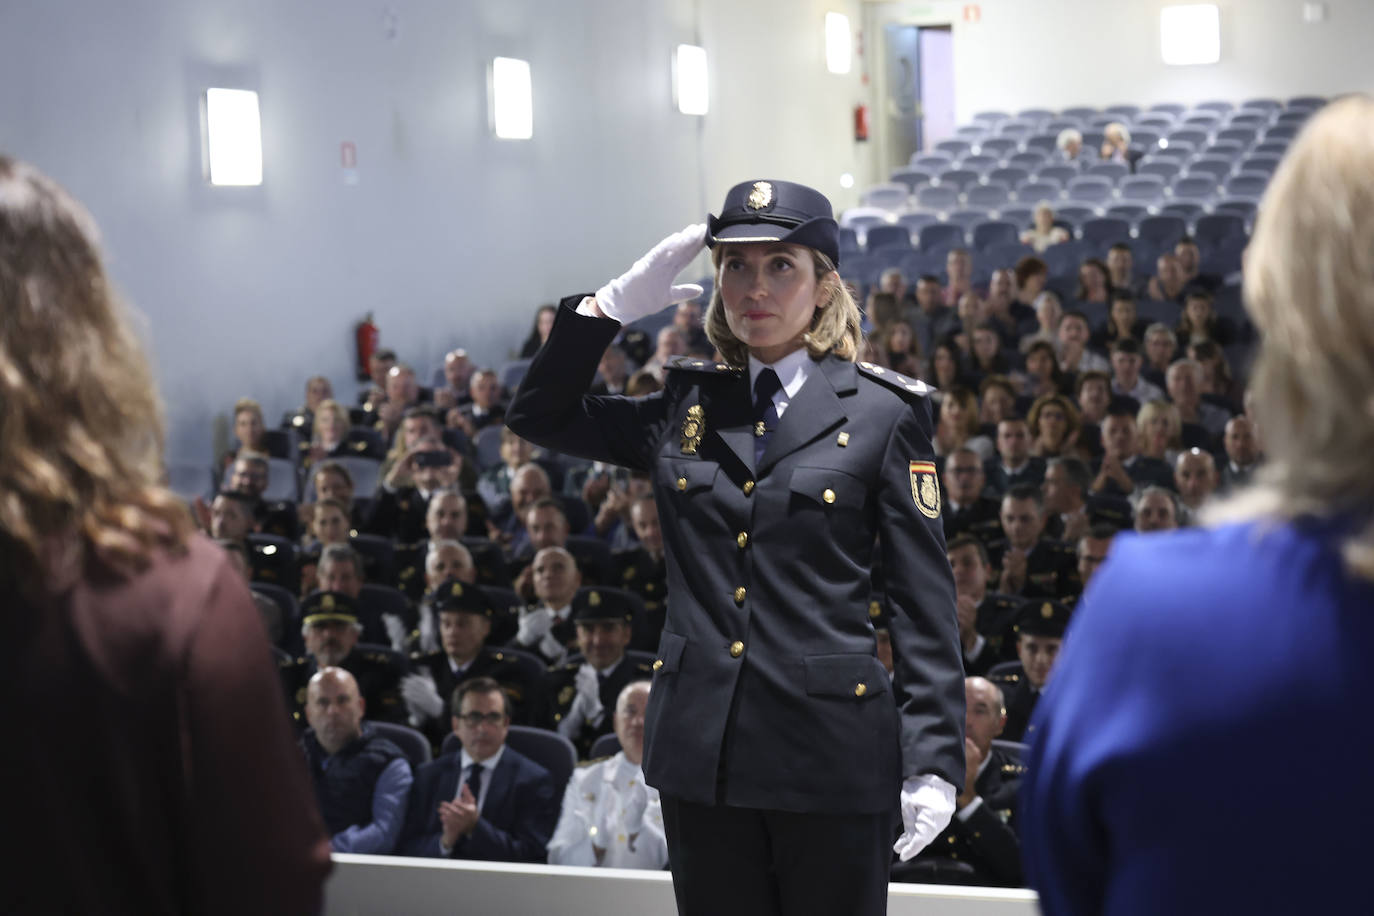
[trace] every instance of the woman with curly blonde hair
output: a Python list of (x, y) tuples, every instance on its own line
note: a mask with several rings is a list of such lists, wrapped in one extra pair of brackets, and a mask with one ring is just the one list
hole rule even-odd
[[(318, 908), (329, 852), (302, 763), (291, 739), (262, 623), (244, 582), (223, 551), (193, 531), (186, 507), (163, 484), (163, 427), (160, 404), (146, 359), (104, 267), (93, 219), (72, 197), (30, 165), (0, 155), (0, 589), (5, 596), (5, 685), (0, 691), (7, 735), (5, 769), (11, 793), (5, 827), (22, 840), (7, 855), (6, 899), (23, 912), (304, 912)], [(82, 880), (52, 882), (56, 862)]]
[[(1078, 606), (1049, 688), (1038, 703), (1021, 799), (1028, 877), (1047, 913), (1345, 912), (1367, 896), (1367, 825), (1374, 803), (1351, 797), (1348, 781), (1331, 778), (1334, 761), (1367, 759), (1374, 749), (1368, 729), (1350, 729), (1351, 707), (1374, 691), (1369, 650), (1374, 628), (1374, 250), (1374, 97), (1353, 94), (1332, 102), (1309, 118), (1268, 184), (1244, 264), (1244, 299), (1262, 345), (1250, 380), (1266, 463), (1249, 486), (1203, 512), (1203, 527), (1118, 538)], [(1322, 837), (1321, 852), (1256, 875), (1256, 864), (1273, 860), (1274, 838)], [(1226, 768), (1226, 800), (1219, 802), (1214, 781), (1197, 778), (1199, 768)]]

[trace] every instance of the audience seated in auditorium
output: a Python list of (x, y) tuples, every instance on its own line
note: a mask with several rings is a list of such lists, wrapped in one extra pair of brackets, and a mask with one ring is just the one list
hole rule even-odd
[(1173, 530), (1180, 527), (1180, 508), (1177, 496), (1173, 491), (1160, 486), (1150, 485), (1141, 490), (1134, 500), (1135, 522), (1135, 530), (1139, 533)]
[(1151, 300), (1171, 302), (1181, 305), (1187, 285), (1179, 258), (1174, 253), (1164, 253), (1159, 256), (1156, 262), (1156, 274), (1148, 280), (1147, 295)]
[(1113, 525), (1103, 523), (1093, 525), (1088, 532), (1078, 539), (1076, 546), (1076, 569), (1085, 591), (1094, 574), (1106, 559), (1112, 542), (1120, 529)]
[(1088, 348), (1091, 338), (1091, 326), (1087, 318), (1082, 312), (1075, 310), (1064, 311), (1057, 332), (1060, 366), (1063, 371), (1072, 373), (1105, 372), (1110, 370), (1110, 364), (1106, 358)]
[(1177, 341), (1173, 329), (1163, 322), (1153, 322), (1146, 327), (1143, 338), (1143, 359), (1141, 376), (1157, 387), (1166, 388), (1166, 377), (1168, 369), (1174, 360), (1177, 349)]
[(1004, 736), (1007, 718), (1002, 689), (982, 677), (972, 676), (965, 679), (966, 710), (965, 719), (965, 780), (956, 797), (956, 813), (938, 837), (914, 861), (914, 866), (895, 866), (894, 879), (941, 883), (939, 867), (929, 870), (922, 867), (944, 859), (971, 869), (971, 875), (959, 869), (958, 883), (1012, 887), (1023, 884), (1019, 839), (1015, 830), (1020, 780), (1025, 768), (1018, 759), (992, 745), (993, 740)]
[(1082, 154), (1082, 133), (1074, 128), (1065, 128), (1056, 137), (1056, 147), (1058, 154), (1055, 164), (1066, 164), (1081, 168), (1087, 166), (1090, 157)]
[(1223, 347), (1235, 342), (1236, 335), (1233, 324), (1228, 319), (1215, 314), (1212, 294), (1200, 287), (1190, 287), (1185, 294), (1184, 307), (1180, 315), (1177, 331), (1179, 346), (1185, 348), (1204, 339)]
[(463, 465), (462, 455), (435, 438), (425, 438), (420, 440), (395, 463), (383, 479), (373, 500), (367, 524), (367, 531), (407, 544), (416, 542), (425, 536), (425, 519), (428, 502), (432, 494), (440, 490), (453, 488), (458, 483)]
[(631, 523), (636, 539), (636, 545), (617, 552), (614, 558), (618, 575), (615, 580), (623, 588), (640, 599), (643, 611), (635, 618), (630, 649), (651, 652), (656, 651), (661, 636), (666, 612), (667, 574), (662, 534), (657, 505), (651, 492), (642, 492), (632, 497), (630, 513)]
[(548, 703), (545, 724), (572, 741), (582, 759), (587, 758), (594, 740), (612, 731), (612, 716), (608, 715), (623, 687), (630, 681), (652, 677), (649, 664), (626, 657), (632, 634), (635, 603), (627, 593), (615, 588), (592, 587), (579, 589), (571, 601), (571, 612), (580, 656), (550, 670), (546, 684)]
[(408, 411), (422, 404), (428, 404), (432, 399), (432, 391), (419, 385), (414, 368), (404, 362), (397, 362), (387, 373), (385, 389), (385, 400), (375, 407), (380, 430), (387, 441), (391, 441)]
[(295, 503), (288, 501), (270, 502), (262, 498), (270, 484), (270, 464), (267, 456), (261, 453), (241, 449), (233, 462), (227, 489), (245, 494), (252, 502), (254, 520), (259, 532), (295, 541), (298, 536), (298, 523)]
[[(630, 375), (631, 365), (623, 347), (613, 342), (604, 351), (598, 365), (598, 379), (590, 390), (590, 394), (607, 395), (616, 395), (624, 393)], [(505, 434), (509, 432), (509, 428), (503, 427), (503, 445), (505, 441)]]
[[(904, 317), (914, 330), (921, 352), (933, 357), (936, 344), (959, 332), (960, 324), (956, 310), (944, 303), (942, 288), (938, 277), (932, 274), (923, 274), (918, 279), (915, 290), (914, 305), (904, 308)], [(929, 379), (935, 376), (927, 374), (921, 377)]]
[(1050, 343), (1055, 348), (1056, 358), (1058, 360), (1058, 327), (1064, 313), (1061, 301), (1056, 293), (1050, 290), (1045, 290), (1037, 295), (1034, 304), (1036, 327), (1034, 331), (1023, 336), (1019, 343), (1018, 349), (1024, 354), (1034, 342), (1043, 341)]
[(250, 398), (241, 398), (234, 404), (233, 415), (233, 423), (236, 449), (226, 455), (224, 465), (229, 466), (239, 451), (253, 452), (267, 454), (266, 429), (261, 405), (257, 401)]
[(1113, 289), (1110, 295), (1110, 305), (1106, 324), (1095, 336), (1095, 345), (1102, 349), (1110, 351), (1111, 347), (1119, 340), (1127, 338), (1142, 341), (1148, 323), (1139, 319), (1135, 295), (1128, 289)]
[(1165, 376), (1168, 396), (1179, 412), (1180, 418), (1185, 425), (1194, 425), (1205, 432), (1207, 441), (1203, 445), (1209, 447), (1222, 436), (1231, 413), (1224, 408), (1202, 400), (1203, 368), (1197, 361), (1186, 358), (1174, 361), (1169, 367)]
[(676, 326), (670, 324), (660, 329), (657, 334), (655, 350), (644, 364), (643, 370), (651, 375), (661, 383), (664, 379), (668, 363), (677, 357), (687, 353), (687, 342)]
[(1138, 151), (1131, 148), (1131, 137), (1128, 128), (1120, 122), (1111, 122), (1104, 128), (1103, 143), (1099, 151), (1101, 159), (1105, 161), (1118, 162), (1129, 166), (1131, 172), (1135, 172), (1135, 164), (1142, 154)]
[(1041, 489), (1038, 484), (1016, 484), (1001, 498), (1000, 521), (1004, 537), (988, 546), (989, 559), (999, 572), (998, 589), (1005, 594), (1052, 598), (1075, 598), (1080, 588), (1075, 572), (1072, 551), (1061, 542), (1043, 536), (1046, 520)]
[(551, 547), (537, 552), (531, 565), (531, 574), (536, 601), (520, 611), (517, 634), (509, 644), (538, 654), (548, 665), (561, 663), (568, 653), (568, 646), (574, 641), (576, 634), (570, 619), (572, 601), (581, 583), (581, 576), (572, 555), (565, 548)]
[(944, 304), (952, 307), (958, 305), (961, 298), (967, 293), (975, 291), (972, 285), (973, 264), (973, 255), (965, 248), (954, 248), (949, 251), (946, 257), (946, 275), (947, 283), (943, 292)]
[(462, 348), (456, 348), (445, 354), (442, 369), (445, 384), (436, 388), (433, 393), (433, 399), (436, 409), (444, 411), (463, 406), (471, 400), (470, 388), (471, 380), (475, 367), (466, 350)]
[(462, 430), (470, 440), (475, 439), (478, 432), (490, 426), (503, 424), (505, 405), (502, 401), (502, 390), (499, 377), (494, 369), (482, 368), (472, 374), (469, 385), (470, 402), (457, 407), (457, 417), (450, 413), (450, 424)]
[(553, 494), (549, 474), (539, 465), (531, 461), (520, 466), (510, 475), (509, 498), (491, 508), (492, 521), (495, 526), (491, 536), (509, 552), (514, 549), (518, 540), (522, 545), (528, 538), (524, 533), (525, 513), (530, 507), (541, 500), (551, 498)]
[(1019, 670), (991, 675), (989, 679), (1002, 690), (1008, 720), (1001, 736), (1006, 740), (1025, 742), (1030, 738), (1029, 722), (1036, 704), (1052, 673), (1070, 615), (1069, 609), (1059, 602), (1031, 597), (1022, 603), (1017, 620), (1017, 655), (1020, 662)]
[(650, 687), (649, 682), (639, 679), (622, 688), (614, 708), (614, 730), (621, 748), (614, 756), (576, 770), (564, 795), (560, 819), (548, 847), (548, 863), (568, 866), (662, 869), (667, 867), (667, 845), (658, 791), (646, 784), (641, 767), (644, 739), (644, 720)]
[(1141, 455), (1135, 407), (1132, 401), (1114, 400), (1102, 425), (1103, 456), (1097, 473), (1090, 488), (1091, 493), (1122, 497), (1129, 496), (1139, 487), (1154, 484), (1166, 487), (1172, 486), (1172, 472), (1170, 466), (1162, 460)]
[(557, 313), (557, 306), (550, 304), (545, 304), (538, 307), (532, 321), (531, 329), (522, 344), (518, 354), (520, 358), (527, 359), (534, 356), (547, 338), (553, 326)]
[(1143, 290), (1143, 285), (1134, 275), (1134, 255), (1130, 246), (1124, 242), (1118, 242), (1111, 245), (1106, 256), (1109, 282), (1113, 290), (1127, 290), (1139, 297)]
[(986, 478), (983, 461), (978, 452), (965, 446), (957, 448), (948, 454), (943, 465), (944, 505), (942, 512), (943, 525), (947, 541), (960, 534), (969, 533), (987, 543), (1001, 536), (998, 517), (1000, 505), (995, 498), (984, 495)]
[(1025, 370), (1020, 376), (1022, 383), (1021, 397), (1032, 400), (1061, 393), (1071, 381), (1059, 368), (1055, 349), (1048, 341), (1040, 341), (1030, 345), (1025, 354)]
[[(416, 604), (417, 612), (413, 628), (392, 624), (392, 620), (386, 620), (391, 647), (408, 655), (436, 652), (441, 644), (437, 617), (429, 599), (439, 584), (451, 579), (470, 585), (478, 584), (479, 575), (472, 553), (459, 539), (431, 534), (430, 539), (408, 548), (398, 578), (398, 587)], [(442, 496), (447, 500), (450, 491), (442, 491), (432, 503)]]
[(382, 855), (394, 852), (401, 834), (413, 781), (412, 769), (403, 752), (362, 719), (367, 705), (352, 674), (340, 667), (324, 667), (309, 679), (305, 709), (309, 727), (299, 739), (309, 768), (320, 812), (330, 833), (333, 852)]
[(889, 324), (878, 339), (880, 363), (904, 375), (917, 379), (921, 372), (921, 359), (919, 346), (911, 326), (902, 319)]
[(1079, 303), (1088, 303), (1109, 304), (1112, 290), (1109, 273), (1106, 264), (1096, 257), (1089, 257), (1081, 263), (1078, 272), (1078, 285), (1075, 297)]
[(956, 590), (956, 605), (965, 672), (972, 674), (984, 674), (994, 665), (1012, 657), (1014, 635), (1011, 630), (1020, 599), (988, 589), (992, 571), (985, 543), (969, 533), (955, 535), (947, 544), (947, 555), (953, 574)]
[(313, 414), (313, 421), (310, 432), (310, 441), (301, 451), (301, 462), (304, 466), (313, 467), (330, 458), (352, 454), (349, 447), (350, 418), (347, 409), (336, 400), (326, 399), (318, 404)]
[(678, 330), (684, 341), (685, 353), (691, 355), (709, 357), (714, 353), (714, 348), (707, 338), (703, 323), (702, 307), (698, 302), (689, 300), (677, 304), (673, 317), (673, 326)]
[(559, 809), (560, 793), (546, 769), (505, 744), (513, 714), (509, 696), (494, 679), (479, 676), (460, 683), (450, 702), (451, 727), (462, 747), (417, 769), (398, 853), (412, 856), (510, 862), (543, 862)]
[(962, 354), (957, 346), (949, 339), (938, 341), (931, 352), (927, 369), (922, 378), (930, 383), (940, 392), (965, 382), (961, 365)]
[(279, 671), (288, 704), (298, 725), (306, 703), (306, 685), (321, 668), (338, 667), (346, 669), (355, 678), (366, 704), (366, 714), (369, 718), (392, 722), (404, 722), (406, 710), (400, 694), (400, 680), (407, 673), (403, 657), (359, 643), (362, 626), (359, 622), (356, 599), (345, 593), (323, 590), (310, 593), (302, 602), (302, 635), (307, 655), (303, 658), (282, 662)]
[(1191, 448), (1179, 453), (1174, 466), (1174, 479), (1176, 489), (1183, 507), (1191, 517), (1196, 518), (1196, 514), (1217, 489), (1219, 480), (1215, 459), (1211, 453), (1197, 448)]
[(1198, 287), (1214, 292), (1222, 283), (1222, 278), (1200, 273), (1201, 253), (1197, 243), (1191, 236), (1184, 236), (1176, 242), (1173, 251), (1178, 260), (1185, 288)]
[(987, 461), (985, 467), (988, 491), (992, 494), (999, 497), (1017, 484), (1031, 484), (1038, 487), (1043, 478), (1045, 464), (1044, 459), (1031, 454), (1029, 427), (1024, 417), (1012, 415), (1004, 417), (997, 425), (996, 457)]
[(1139, 451), (1142, 456), (1162, 460), (1171, 467), (1184, 446), (1182, 440), (1183, 427), (1179, 412), (1173, 404), (1163, 400), (1151, 400), (1142, 405), (1137, 414), (1137, 427), (1139, 438)]
[(1253, 420), (1241, 414), (1228, 421), (1224, 430), (1223, 443), (1226, 461), (1221, 471), (1219, 489), (1228, 491), (1248, 484), (1262, 460)]
[(1111, 389), (1113, 395), (1131, 399), (1140, 404), (1164, 398), (1164, 392), (1144, 379), (1140, 374), (1143, 363), (1142, 348), (1138, 341), (1129, 337), (1118, 340), (1112, 344), (1111, 351), (1112, 382)]
[(977, 453), (982, 460), (990, 459), (995, 451), (992, 441), (981, 433), (978, 398), (971, 390), (960, 386), (954, 386), (943, 390), (939, 406), (938, 420), (933, 441), (934, 452), (938, 456), (948, 455), (960, 448), (968, 448)]
[(1221, 347), (1213, 340), (1202, 340), (1188, 344), (1185, 355), (1201, 364), (1204, 371), (1202, 389), (1204, 398), (1235, 413), (1240, 411), (1245, 398), (1244, 384), (1234, 377), (1228, 360)]
[(412, 658), (413, 672), (403, 679), (401, 689), (411, 725), (423, 731), (437, 748), (450, 730), (449, 704), (457, 687), (465, 681), (478, 677), (489, 677), (499, 684), (511, 700), (513, 720), (520, 724), (538, 724), (536, 717), (542, 719), (542, 682), (529, 676), (530, 669), (512, 657), (512, 652), (488, 647), (487, 642), (497, 610), (489, 595), (479, 586), (456, 579), (445, 579), (426, 596), (425, 604), (437, 618), (439, 649)]
[(1055, 224), (1053, 208), (1048, 201), (1042, 201), (1035, 206), (1033, 213), (1033, 227), (1022, 232), (1019, 240), (1039, 254), (1052, 246), (1068, 241), (1070, 237), (1068, 230)]
[[(1045, 261), (1036, 256), (1025, 256), (1018, 259), (1012, 270), (1012, 277), (1015, 287), (1014, 301), (1012, 307), (1018, 321), (1028, 321), (1036, 318), (1036, 302), (1041, 293), (1045, 291), (1049, 276), (1049, 268)], [(1045, 322), (1040, 322), (1041, 329), (1045, 329)], [(1055, 323), (1051, 322), (1048, 328), (1052, 330)]]
[(358, 405), (370, 412), (374, 412), (378, 406), (386, 400), (386, 387), (389, 374), (397, 362), (397, 356), (394, 350), (387, 348), (381, 348), (374, 351), (368, 358), (369, 385), (359, 390)]

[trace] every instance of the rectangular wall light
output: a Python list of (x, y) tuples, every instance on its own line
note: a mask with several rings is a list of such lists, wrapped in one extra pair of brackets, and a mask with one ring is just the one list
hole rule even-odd
[(1169, 65), (1196, 65), (1217, 63), (1220, 57), (1219, 8), (1214, 4), (1195, 4), (1191, 5), (1164, 7), (1160, 12), (1161, 50), (1163, 62)]
[(692, 115), (706, 115), (709, 107), (709, 86), (707, 57), (704, 48), (685, 44), (677, 46), (674, 59), (674, 78), (677, 107), (681, 113)]
[(851, 69), (852, 39), (848, 17), (842, 13), (828, 12), (825, 18), (826, 58), (828, 71), (837, 74), (848, 74)]
[(258, 95), (255, 91), (217, 88), (207, 89), (204, 101), (205, 127), (205, 154), (206, 176), (213, 186), (256, 186), (262, 184), (262, 157), (261, 126)]
[(529, 62), (519, 59), (498, 57), (493, 59), (490, 78), (492, 127), (496, 136), (503, 139), (530, 139), (532, 135), (532, 84)]

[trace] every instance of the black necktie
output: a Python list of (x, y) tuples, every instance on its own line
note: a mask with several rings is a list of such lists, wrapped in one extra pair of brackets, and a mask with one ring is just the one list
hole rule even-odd
[(771, 368), (764, 368), (759, 374), (754, 383), (755, 458), (757, 464), (761, 459), (773, 431), (776, 427), (779, 419), (773, 397), (782, 387), (776, 372)]
[(474, 763), (471, 767), (470, 774), (467, 780), (467, 786), (472, 795), (475, 803), (480, 799), (483, 765), (479, 763)]

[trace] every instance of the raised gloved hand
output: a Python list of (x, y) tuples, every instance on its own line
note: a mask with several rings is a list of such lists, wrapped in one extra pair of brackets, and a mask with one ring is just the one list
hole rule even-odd
[(680, 272), (687, 267), (702, 249), (705, 240), (706, 224), (693, 224), (662, 240), (643, 256), (627, 271), (598, 290), (595, 299), (603, 314), (625, 324), (658, 312), (671, 305), (701, 296), (703, 288), (695, 284), (674, 285), (673, 281)]
[(517, 640), (522, 646), (530, 646), (536, 644), (551, 631), (554, 621), (554, 612), (546, 606), (532, 610), (522, 612), (518, 621)]
[(429, 675), (416, 673), (405, 676), (401, 681), (400, 689), (411, 718), (422, 722), (437, 718), (443, 714), (445, 704), (438, 692), (434, 681)]
[(579, 717), (581, 721), (593, 724), (598, 723), (604, 714), (604, 708), (600, 698), (600, 687), (596, 670), (588, 663), (584, 663), (579, 669), (575, 678), (576, 694), (568, 717)]
[(906, 779), (899, 796), (904, 830), (893, 848), (903, 862), (914, 857), (940, 834), (948, 824), (955, 811), (956, 788), (938, 775), (927, 774)]

